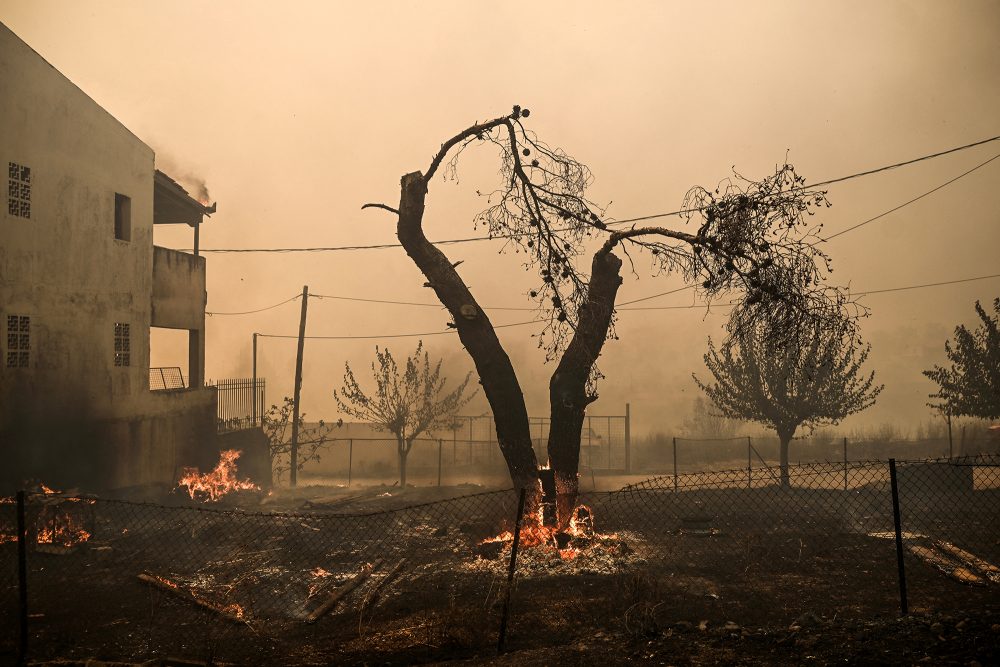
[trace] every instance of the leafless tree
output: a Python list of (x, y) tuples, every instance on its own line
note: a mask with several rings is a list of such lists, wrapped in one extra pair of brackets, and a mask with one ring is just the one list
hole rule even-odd
[(862, 346), (850, 322), (837, 325), (826, 321), (812, 322), (794, 338), (779, 335), (768, 321), (759, 321), (756, 325), (741, 332), (717, 349), (709, 338), (709, 349), (703, 360), (716, 381), (710, 384), (702, 383), (695, 374), (694, 380), (724, 415), (733, 418), (755, 421), (776, 430), (780, 443), (780, 480), (783, 488), (789, 485), (788, 460), (789, 444), (799, 427), (812, 429), (820, 425), (832, 425), (873, 405), (883, 386), (874, 384), (874, 371), (865, 376), (861, 369), (870, 352), (870, 346)]
[(486, 144), (498, 149), (500, 183), (496, 190), (482, 194), (488, 205), (474, 220), (507, 248), (524, 257), (524, 266), (538, 273), (539, 285), (529, 292), (545, 324), (539, 340), (549, 360), (558, 361), (550, 381), (551, 428), (548, 443), (548, 463), (554, 472), (559, 523), (567, 523), (576, 503), (581, 430), (587, 406), (597, 399), (596, 384), (601, 374), (595, 365), (606, 339), (614, 336), (616, 294), (622, 282), (620, 251), (632, 261), (631, 250), (649, 252), (654, 274), (678, 273), (707, 299), (732, 291), (741, 295), (731, 323), (734, 333), (763, 317), (787, 325), (807, 314), (814, 318), (841, 317), (852, 303), (846, 294), (823, 284), (829, 260), (817, 247), (819, 226), (809, 224), (809, 216), (826, 202), (825, 193), (807, 188), (790, 164), (778, 167), (773, 175), (756, 182), (737, 175), (715, 189), (692, 188), (684, 203), (687, 231), (658, 226), (613, 227), (602, 208), (587, 199), (586, 190), (593, 178), (589, 169), (559, 149), (548, 146), (524, 125), (530, 112), (516, 105), (510, 114), (470, 126), (442, 143), (426, 170), (403, 175), (398, 209), (383, 203), (365, 204), (397, 215), (397, 237), (451, 316), (460, 340), (472, 358), (494, 415), (499, 446), (516, 487), (539, 491), (539, 466), (532, 448), (527, 412), (516, 373), (489, 320), (456, 269), (456, 265), (423, 234), (424, 205), (430, 184), (439, 171), (452, 173), (462, 152), (473, 144)]
[[(262, 415), (262, 429), (268, 441), (273, 483), (278, 483), (281, 477), (290, 470), (291, 451), (290, 430), (293, 418), (294, 398), (285, 396), (281, 405), (272, 405), (268, 411)], [(333, 427), (321, 420), (313, 427), (306, 427), (305, 414), (299, 414), (299, 434), (300, 438), (297, 459), (298, 470), (302, 470), (307, 463), (321, 460), (321, 452), (331, 441), (329, 436)]]
[(451, 425), (458, 410), (470, 400), (476, 392), (466, 393), (471, 373), (451, 391), (445, 392), (446, 378), (441, 377), (441, 360), (432, 366), (428, 355), (420, 341), (413, 355), (407, 357), (402, 374), (395, 360), (388, 349), (381, 350), (376, 346), (376, 362), (371, 366), (376, 387), (374, 394), (369, 395), (361, 388), (349, 364), (345, 363), (344, 385), (340, 391), (334, 391), (334, 397), (340, 411), (395, 435), (397, 445), (400, 488), (406, 487), (406, 461), (415, 441), (425, 432)]

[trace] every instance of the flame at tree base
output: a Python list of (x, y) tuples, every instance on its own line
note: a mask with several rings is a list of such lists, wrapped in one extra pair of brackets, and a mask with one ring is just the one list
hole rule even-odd
[(236, 478), (236, 462), (242, 453), (238, 450), (225, 450), (220, 453), (220, 461), (211, 472), (201, 474), (197, 468), (191, 467), (184, 467), (177, 488), (186, 487), (186, 491), (193, 500), (200, 499), (204, 502), (216, 502), (227, 494), (236, 491), (260, 491), (260, 487), (248, 479), (241, 481)]
[[(618, 535), (601, 535), (594, 532), (592, 510), (585, 505), (579, 505), (575, 509), (567, 530), (562, 531), (556, 526), (546, 526), (544, 522), (544, 509), (541, 505), (537, 511), (523, 520), (519, 535), (519, 548), (524, 549), (540, 548), (553, 550), (561, 560), (569, 561), (576, 558), (585, 544), (598, 540), (616, 540)], [(512, 531), (507, 530), (481, 541), (479, 546), (496, 544), (506, 549), (506, 543), (513, 543), (514, 535)]]

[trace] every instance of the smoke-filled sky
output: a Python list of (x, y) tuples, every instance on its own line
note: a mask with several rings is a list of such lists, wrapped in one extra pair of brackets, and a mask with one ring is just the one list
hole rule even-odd
[[(820, 182), (1000, 135), (1000, 2), (564, 2), (547, 3), (425, 2), (4, 2), (0, 20), (155, 150), (158, 165), (195, 193), (203, 180), (220, 209), (201, 230), (203, 249), (365, 245), (395, 242), (393, 215), (359, 207), (371, 201), (397, 205), (401, 174), (426, 169), (439, 144), (474, 122), (507, 113), (515, 103), (531, 109), (529, 128), (589, 166), (596, 177), (589, 197), (618, 219), (676, 210), (691, 185), (713, 186), (736, 170), (754, 178), (765, 177), (787, 158), (808, 181)], [(1000, 164), (999, 159), (909, 206), (826, 243), (837, 283), (872, 291), (1000, 273)], [(725, 308), (621, 311), (617, 341), (610, 341), (599, 364), (605, 374), (592, 414), (621, 414), (630, 401), (637, 431), (670, 430), (688, 418), (707, 336), (724, 336)], [(871, 363), (886, 388), (875, 408), (845, 424), (849, 428), (894, 421), (905, 430), (928, 418), (927, 395), (933, 388), (919, 371), (944, 361), (944, 342), (958, 322), (975, 323), (973, 304), (1000, 296), (1000, 278), (870, 296), (863, 332), (873, 347)], [(434, 304), (434, 296), (401, 248), (294, 254), (208, 254), (209, 311), (252, 311), (291, 297), (307, 285), (314, 294)], [(1000, 141), (933, 160), (830, 186), (823, 231), (835, 233), (919, 196), (1000, 153)], [(309, 299), (308, 335), (361, 336), (444, 331), (449, 317), (441, 308)], [(499, 161), (486, 145), (463, 154), (456, 180), (435, 179), (427, 199), (426, 231), (433, 240), (478, 236), (471, 219), (484, 205), (475, 192), (494, 190)], [(337, 418), (332, 396), (347, 360), (360, 369), (372, 360), (376, 343), (403, 355), (417, 345), (415, 337), (375, 340), (309, 340), (306, 347), (302, 406), (309, 417)], [(249, 376), (251, 333), (296, 334), (300, 308), (297, 301), (257, 314), (208, 319), (207, 376), (214, 378)], [(444, 247), (484, 306), (531, 307), (526, 294), (536, 280), (514, 255), (499, 254), (499, 243), (479, 242)], [(534, 415), (547, 415), (548, 368), (531, 337), (538, 324), (501, 329)], [(272, 403), (291, 393), (296, 343), (291, 339), (261, 339), (258, 362)], [(678, 276), (654, 276), (647, 257), (638, 256), (619, 294), (620, 303), (682, 286)], [(455, 335), (425, 336), (425, 344), (458, 377), (472, 368)], [(185, 349), (174, 336), (155, 337), (152, 365), (186, 365)], [(156, 244), (189, 249), (190, 230), (157, 229)], [(641, 306), (695, 305), (690, 292), (644, 301)], [(491, 311), (495, 325), (532, 320), (532, 311)]]

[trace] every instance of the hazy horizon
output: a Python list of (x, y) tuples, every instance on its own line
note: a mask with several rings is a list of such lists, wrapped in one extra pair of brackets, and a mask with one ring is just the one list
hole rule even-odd
[[(760, 179), (786, 159), (813, 183), (926, 155), (1000, 134), (1000, 51), (995, 46), (1000, 7), (997, 2), (641, 3), (551, 3), (513, 20), (487, 3), (296, 3), (280, 8), (263, 2), (75, 3), (0, 3), (0, 20), (156, 151), (157, 165), (194, 193), (202, 181), (219, 208), (201, 229), (202, 249), (344, 246), (396, 243), (393, 215), (359, 208), (368, 201), (397, 204), (401, 174), (424, 169), (441, 143), (474, 122), (509, 112), (514, 103), (531, 109), (528, 128), (589, 166), (596, 178), (589, 196), (619, 219), (676, 210), (692, 185), (713, 186), (736, 171)], [(1000, 228), (999, 160), (908, 206), (824, 244), (835, 266), (832, 282), (865, 292), (997, 274)], [(621, 310), (617, 333), (598, 362), (605, 375), (592, 414), (620, 414), (630, 402), (637, 434), (680, 428), (690, 413), (707, 337), (722, 338), (727, 309)], [(890, 422), (910, 429), (931, 417), (927, 396), (935, 388), (920, 372), (945, 362), (944, 345), (958, 323), (977, 324), (974, 303), (1000, 297), (1000, 278), (870, 295), (862, 332), (872, 349), (869, 365), (886, 388), (873, 408), (845, 422), (846, 431)], [(435, 297), (401, 248), (310, 253), (222, 254), (207, 252), (208, 310), (221, 313), (262, 309), (302, 292), (364, 299), (434, 303)], [(827, 188), (831, 207), (816, 218), (830, 235), (905, 203), (1000, 153), (1000, 141)], [(438, 308), (310, 298), (307, 334), (317, 336), (380, 336), (446, 331), (447, 313)], [(491, 148), (470, 148), (459, 160), (457, 181), (434, 179), (427, 200), (426, 230), (432, 240), (480, 236), (471, 221), (484, 204), (475, 191), (493, 189), (499, 164)], [(309, 340), (306, 345), (302, 403), (309, 418), (338, 418), (331, 390), (340, 386), (346, 361), (365, 379), (377, 343), (402, 356), (416, 348), (417, 338), (375, 338), (368, 340)], [(249, 377), (252, 333), (295, 335), (298, 327), (298, 300), (261, 313), (207, 318), (206, 378)], [(533, 277), (495, 241), (443, 246), (483, 306), (528, 308)], [(531, 415), (547, 415), (550, 372), (527, 324), (497, 331), (515, 364)], [(293, 339), (261, 338), (258, 374), (267, 378), (269, 403), (291, 393), (295, 351)], [(647, 257), (635, 257), (634, 271), (626, 261), (620, 303), (682, 287), (680, 277), (655, 277)], [(457, 380), (473, 367), (453, 334), (423, 336), (425, 345)], [(186, 340), (155, 338), (152, 365), (186, 365)], [(190, 249), (191, 230), (156, 229), (155, 244)], [(641, 302), (638, 306), (692, 306), (690, 291)], [(497, 326), (534, 319), (532, 311), (491, 311)], [(467, 411), (486, 409), (481, 395)]]

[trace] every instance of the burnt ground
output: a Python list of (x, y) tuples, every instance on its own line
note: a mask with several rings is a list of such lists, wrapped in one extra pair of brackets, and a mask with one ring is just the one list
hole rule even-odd
[[(510, 493), (493, 493), (399, 510), (415, 497), (368, 495), (349, 503), (311, 498), (309, 513), (277, 516), (102, 502), (95, 504), (92, 539), (66, 553), (29, 554), (30, 655), (37, 661), (93, 658), (138, 661), (167, 656), (245, 664), (597, 664), (827, 664), (847, 662), (854, 664), (993, 664), (1000, 653), (1000, 586), (962, 584), (911, 555), (906, 556), (911, 616), (899, 620), (895, 549), (892, 540), (871, 536), (889, 527), (880, 493), (726, 488), (709, 493), (597, 495), (589, 498), (606, 539), (583, 547), (580, 557), (564, 562), (547, 547), (523, 550), (512, 602), (506, 654), (497, 657), (496, 646), (507, 552), (494, 561), (477, 560), (475, 544), (498, 531), (513, 512)], [(930, 515), (910, 518), (910, 530), (940, 529), (942, 538), (996, 560), (998, 498), (976, 495), (968, 513), (969, 498), (940, 497), (926, 503), (949, 518), (941, 529)], [(185, 583), (218, 606), (236, 602), (248, 611), (245, 620), (233, 620), (137, 580), (144, 571)], [(380, 560), (384, 564), (336, 608), (310, 626), (303, 620), (331, 590), (357, 573), (360, 563)], [(1, 624), (11, 635), (14, 627), (12, 578), (5, 575)], [(315, 566), (330, 571), (317, 595), (308, 595)], [(0, 566), (10, 573), (12, 544), (0, 545)], [(10, 658), (13, 636), (0, 637), (0, 663)], [(394, 580), (383, 577), (403, 558), (408, 559)], [(370, 515), (382, 502), (398, 510)], [(688, 531), (692, 517), (705, 522)]]

